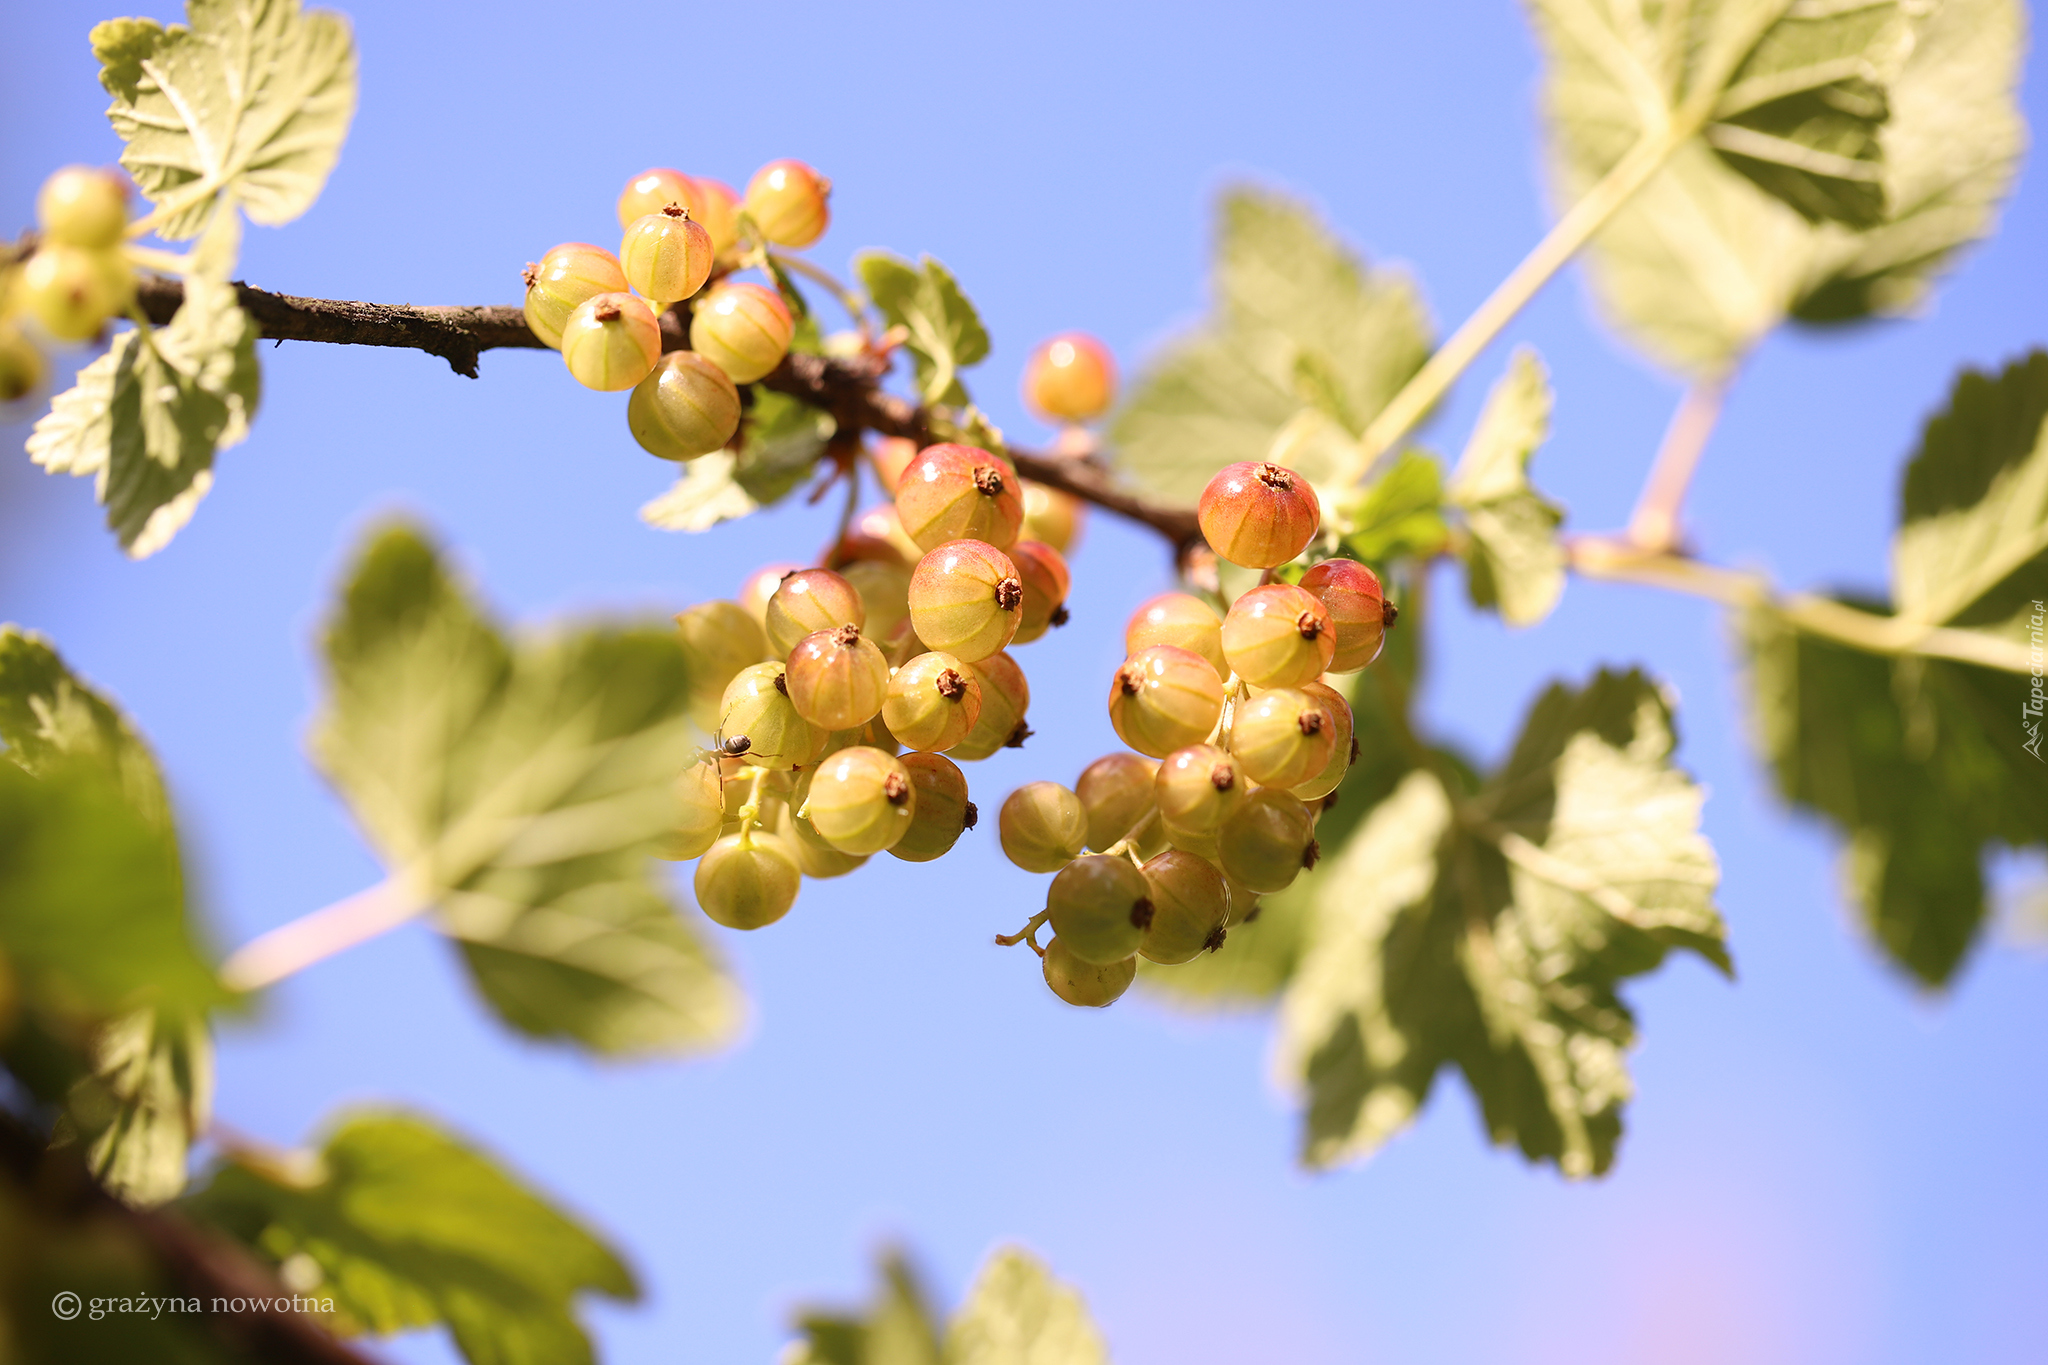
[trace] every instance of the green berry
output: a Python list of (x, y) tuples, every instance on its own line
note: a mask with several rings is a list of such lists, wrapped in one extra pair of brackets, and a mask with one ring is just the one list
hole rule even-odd
[(1203, 830), (1179, 824), (1161, 817), (1161, 828), (1170, 847), (1215, 862), (1220, 860), (1219, 830)]
[(690, 351), (676, 351), (660, 357), (652, 370), (634, 388), (628, 404), (628, 426), (643, 449), (660, 458), (685, 462), (724, 448), (736, 434), (741, 414), (739, 394), (731, 379), (712, 362)]
[(849, 874), (867, 863), (867, 856), (845, 852), (835, 847), (820, 834), (809, 819), (796, 817), (793, 813), (784, 812), (777, 826), (778, 831), (785, 834), (796, 854), (799, 868), (804, 876), (815, 879), (829, 879)]
[(843, 626), (806, 635), (789, 655), (786, 676), (790, 698), (800, 716), (816, 726), (832, 732), (857, 729), (879, 714), (889, 686), (889, 669), (881, 649), (852, 626)]
[(133, 272), (118, 251), (91, 249), (50, 241), (39, 247), (21, 268), (16, 287), (19, 300), (55, 340), (80, 343), (95, 337), (110, 319), (129, 305), (134, 291)]
[(1005, 651), (964, 665), (978, 685), (981, 705), (978, 719), (967, 735), (947, 751), (956, 759), (964, 761), (984, 760), (1005, 748), (1020, 748), (1032, 732), (1024, 720), (1031, 699), (1026, 674)]
[(1021, 616), (1023, 589), (1014, 564), (1001, 550), (978, 540), (956, 540), (940, 545), (923, 556), (915, 568), (907, 595), (911, 622), (916, 633), (931, 649), (945, 651), (972, 663), (1004, 649), (1015, 635)]
[(39, 191), (36, 203), (37, 220), (45, 236), (51, 241), (89, 249), (108, 249), (121, 244), (128, 225), (129, 187), (125, 178), (109, 170), (75, 165), (62, 168), (48, 177)]
[(8, 321), (0, 321), (0, 404), (13, 403), (40, 389), (48, 378), (48, 362), (40, 347), (16, 325)]
[(1085, 517), (1085, 503), (1068, 493), (1034, 481), (1023, 481), (1025, 520), (1019, 535), (1047, 544), (1064, 555), (1069, 552)]
[(1272, 568), (1296, 558), (1316, 536), (1320, 523), (1319, 501), (1309, 480), (1292, 471), (1267, 462), (1239, 462), (1220, 470), (1205, 488), (1198, 502), (1198, 522), (1208, 544), (1226, 561), (1248, 568)]
[(838, 571), (854, 588), (863, 606), (865, 617), (864, 631), (872, 638), (886, 641), (897, 628), (908, 620), (907, 593), (912, 571), (906, 566), (877, 559), (857, 559), (839, 566)]
[(788, 352), (794, 333), (793, 317), (777, 291), (758, 284), (726, 282), (715, 287), (696, 304), (690, 326), (691, 348), (717, 362), (738, 384), (752, 383), (774, 371)]
[(1198, 834), (1213, 834), (1251, 788), (1230, 752), (1206, 743), (1188, 746), (1170, 753), (1160, 766), (1154, 796), (1163, 819), (1178, 830)]
[(1113, 356), (1103, 344), (1087, 334), (1075, 332), (1058, 335), (1037, 347), (1027, 361), (1023, 382), (1023, 398), (1032, 411), (1049, 421), (1088, 422), (1106, 412), (1114, 401), (1117, 377)]
[(828, 569), (812, 568), (783, 574), (766, 602), (764, 618), (769, 644), (776, 656), (786, 657), (805, 636), (849, 625), (862, 630), (866, 623), (865, 608), (857, 591), (844, 577)]
[(631, 287), (660, 308), (692, 296), (702, 288), (713, 267), (714, 249), (706, 227), (692, 219), (688, 207), (674, 203), (639, 218), (626, 227), (618, 257)]
[(1260, 907), (1260, 894), (1232, 879), (1226, 873), (1225, 880), (1229, 910), (1225, 928), (1234, 927), (1257, 917)]
[(1170, 966), (1190, 961), (1202, 951), (1220, 945), (1230, 902), (1224, 877), (1209, 861), (1183, 851), (1169, 850), (1147, 861), (1142, 870), (1153, 906), (1153, 916), (1138, 951), (1150, 961)]
[(1326, 671), (1342, 674), (1359, 671), (1374, 662), (1383, 646), (1386, 627), (1392, 623), (1394, 611), (1386, 604), (1380, 579), (1367, 565), (1344, 559), (1328, 559), (1313, 565), (1300, 581), (1300, 586), (1322, 601), (1331, 618), (1335, 636), (1334, 656)]
[(970, 733), (979, 718), (982, 703), (979, 683), (961, 660), (944, 652), (932, 651), (917, 655), (894, 671), (880, 717), (891, 734), (909, 749), (940, 752), (954, 747)]
[(1042, 637), (1049, 628), (1065, 624), (1068, 614), (1064, 604), (1070, 587), (1070, 573), (1063, 557), (1050, 546), (1038, 541), (1019, 540), (1007, 550), (1017, 570), (1024, 591), (1020, 620), (1013, 643), (1027, 643)]
[(692, 181), (698, 193), (698, 199), (690, 203), (693, 215), (702, 222), (710, 234), (715, 252), (722, 259), (730, 259), (739, 243), (738, 216), (740, 205), (739, 195), (731, 186), (710, 177), (693, 177)]
[(1338, 726), (1325, 702), (1297, 688), (1276, 688), (1260, 692), (1239, 704), (1232, 724), (1231, 749), (1246, 775), (1256, 783), (1290, 789), (1322, 773), (1332, 758)]
[(920, 450), (898, 477), (895, 501), (903, 529), (922, 551), (931, 551), (950, 541), (977, 540), (1003, 549), (1015, 541), (1024, 516), (1020, 481), (1005, 461), (979, 448), (956, 444), (938, 444)]
[(1085, 848), (1088, 834), (1086, 814), (1077, 795), (1059, 784), (1047, 781), (1030, 782), (1010, 793), (1000, 810), (998, 826), (1000, 843), (1006, 855), (1017, 866), (1028, 872), (1053, 872), (1071, 863)]
[(828, 733), (801, 718), (788, 694), (783, 663), (769, 662), (750, 666), (736, 675), (723, 694), (719, 732), (728, 743), (743, 736), (749, 743), (744, 755), (746, 762), (771, 769), (782, 770), (809, 764), (822, 749)]
[[(587, 387), (601, 391), (619, 391), (633, 388), (650, 375), (661, 355), (660, 328), (654, 312), (645, 300), (629, 293), (614, 292), (595, 295), (576, 306), (563, 324), (560, 349), (571, 375)], [(641, 435), (635, 422), (635, 436)]]
[(776, 160), (762, 167), (748, 183), (743, 206), (768, 243), (800, 249), (814, 243), (828, 227), (830, 182), (800, 160)]
[(909, 776), (916, 791), (912, 823), (907, 831), (888, 851), (897, 858), (914, 862), (930, 862), (949, 852), (965, 830), (975, 826), (978, 814), (969, 797), (969, 786), (959, 767), (944, 755), (913, 750), (899, 759)]
[(1318, 854), (1312, 813), (1300, 800), (1276, 788), (1258, 788), (1224, 822), (1218, 833), (1219, 860), (1226, 874), (1253, 891), (1265, 894), (1286, 889), (1304, 869), (1314, 866)]
[(1150, 757), (1162, 758), (1181, 747), (1203, 741), (1219, 720), (1224, 699), (1222, 681), (1208, 663), (1195, 654), (1171, 646), (1153, 645), (1133, 655), (1116, 671), (1108, 701), (1109, 713), (1115, 730), (1126, 745)]
[(785, 837), (757, 829), (720, 838), (699, 860), (693, 883), (699, 905), (712, 920), (730, 929), (749, 930), (770, 925), (784, 916), (796, 900), (801, 879), (795, 850)]
[(1155, 810), (1155, 782), (1159, 763), (1128, 753), (1112, 753), (1093, 761), (1081, 774), (1074, 788), (1087, 817), (1087, 846), (1099, 853), (1128, 836)]
[(680, 774), (674, 784), (675, 818), (670, 830), (661, 837), (656, 846), (656, 856), (673, 861), (685, 861), (700, 856), (718, 839), (724, 819), (724, 798), (719, 767), (715, 761), (706, 760), (691, 765)]
[(1135, 977), (1136, 963), (1135, 957), (1107, 965), (1097, 965), (1083, 961), (1074, 955), (1060, 939), (1054, 938), (1048, 945), (1042, 960), (1042, 970), (1047, 986), (1067, 1004), (1083, 1007), (1105, 1007), (1113, 1003), (1127, 991)]
[(843, 852), (864, 856), (882, 852), (894, 846), (909, 829), (915, 815), (916, 789), (905, 766), (894, 756), (865, 746), (845, 749), (825, 760), (811, 775), (804, 808), (809, 822), (828, 843)]
[[(783, 562), (769, 565), (756, 570), (744, 580), (734, 600), (757, 621), (763, 631), (764, 639), (768, 638), (766, 613), (768, 604), (784, 579), (800, 570), (802, 566), (792, 563)], [(797, 631), (790, 644), (775, 652), (775, 657), (785, 656), (789, 647), (810, 630)], [(773, 644), (771, 639), (770, 648), (773, 652)]]
[(1334, 723), (1331, 749), (1323, 767), (1315, 774), (1290, 788), (1291, 793), (1306, 803), (1320, 800), (1338, 788), (1355, 758), (1357, 750), (1354, 727), (1354, 716), (1348, 701), (1327, 683), (1317, 682), (1302, 687), (1302, 692), (1319, 702), (1327, 709)]
[(551, 348), (560, 349), (566, 322), (577, 307), (597, 295), (626, 292), (629, 284), (617, 258), (603, 248), (586, 243), (570, 242), (553, 247), (538, 263), (528, 263), (523, 276), (526, 286), (524, 314), (530, 330)]
[(767, 652), (764, 632), (752, 616), (734, 601), (712, 601), (699, 604), (674, 616), (688, 661), (692, 719), (706, 731), (717, 728), (724, 689), (741, 670), (763, 660)]
[(1058, 872), (1048, 892), (1047, 907), (1051, 929), (1077, 958), (1103, 966), (1134, 956), (1155, 915), (1146, 879), (1133, 864), (1121, 856), (1089, 855), (1075, 859)]
[(673, 169), (651, 168), (629, 181), (616, 202), (619, 227), (624, 230), (647, 215), (659, 213), (670, 205), (686, 208), (696, 215), (703, 195), (699, 182)]
[(1336, 639), (1328, 611), (1318, 598), (1299, 587), (1276, 583), (1253, 588), (1240, 596), (1226, 614), (1221, 633), (1223, 651), (1231, 669), (1244, 681), (1256, 687), (1296, 687), (1315, 680), (1332, 661)]
[(1166, 593), (1148, 600), (1135, 611), (1126, 626), (1125, 643), (1127, 654), (1134, 654), (1152, 645), (1169, 645), (1195, 653), (1210, 663), (1220, 679), (1231, 671), (1222, 650), (1221, 636), (1222, 620), (1206, 602), (1187, 593)]

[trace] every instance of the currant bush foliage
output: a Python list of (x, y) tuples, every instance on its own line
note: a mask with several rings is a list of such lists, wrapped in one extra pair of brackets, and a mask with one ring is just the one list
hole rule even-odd
[(987, 358), (991, 341), (976, 309), (960, 288), (952, 273), (928, 255), (916, 266), (884, 251), (865, 251), (856, 256), (855, 269), (871, 299), (891, 327), (904, 327), (915, 365), (915, 383), (925, 402), (964, 405), (968, 400), (958, 372)]
[(1056, 1279), (1040, 1260), (1020, 1248), (1003, 1246), (990, 1255), (956, 1315), (942, 1327), (908, 1263), (897, 1253), (884, 1254), (879, 1267), (882, 1283), (870, 1307), (860, 1314), (811, 1310), (798, 1316), (799, 1339), (783, 1358), (785, 1365), (1107, 1365), (1109, 1353), (1079, 1293)]
[(1445, 493), (1445, 500), (1464, 511), (1467, 531), (1463, 549), (1469, 594), (1474, 605), (1495, 608), (1509, 625), (1530, 626), (1546, 617), (1564, 592), (1565, 557), (1556, 535), (1564, 511), (1533, 489), (1525, 473), (1532, 455), (1547, 437), (1553, 397), (1545, 370), (1532, 349), (1516, 351), (1507, 374), (1494, 386)]
[(331, 694), (311, 737), (315, 759), (344, 796), (402, 893), (436, 907), (436, 924), (458, 945), (481, 993), (505, 1021), (525, 1033), (568, 1039), (607, 1054), (693, 1051), (727, 1039), (740, 1013), (736, 992), (706, 943), (679, 918), (665, 885), (652, 877), (649, 852), (674, 819), (672, 783), (697, 754), (688, 716), (688, 669), (672, 628), (589, 628), (530, 642), (510, 642), (457, 585), (430, 544), (410, 527), (394, 526), (374, 535), (359, 556), (325, 636)]

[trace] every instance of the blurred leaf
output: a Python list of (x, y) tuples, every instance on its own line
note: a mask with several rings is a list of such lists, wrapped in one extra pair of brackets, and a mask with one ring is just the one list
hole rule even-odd
[(1394, 557), (1428, 558), (1446, 545), (1450, 532), (1443, 515), (1444, 494), (1441, 467), (1433, 457), (1415, 450), (1406, 451), (1345, 510), (1345, 521), (1352, 529), (1343, 539), (1346, 552), (1369, 564), (1382, 565)]
[(867, 292), (890, 326), (903, 326), (910, 335), (907, 344), (916, 362), (916, 384), (925, 402), (964, 406), (968, 399), (957, 372), (982, 360), (989, 352), (990, 340), (977, 312), (946, 267), (928, 255), (916, 266), (887, 252), (872, 250), (857, 254), (854, 266)]
[(730, 450), (720, 451), (689, 461), (674, 486), (639, 509), (643, 522), (660, 529), (690, 532), (702, 532), (718, 524), (750, 515), (761, 506), (735, 479), (736, 458)]
[(1018, 1247), (999, 1248), (988, 1260), (946, 1333), (945, 1365), (1108, 1365), (1108, 1350), (1079, 1293), (1057, 1280), (1040, 1260)]
[(789, 1365), (940, 1365), (939, 1325), (911, 1266), (899, 1252), (889, 1251), (880, 1257), (881, 1285), (867, 1311), (857, 1314), (812, 1309), (798, 1314), (799, 1343), (787, 1358)]
[(108, 351), (79, 372), (73, 388), (56, 396), (27, 441), (28, 454), (49, 472), (95, 477), (95, 496), (107, 509), (107, 522), (131, 557), (141, 559), (164, 547), (187, 522), (212, 485), (214, 455), (245, 440), (259, 399), (260, 375), (255, 354), (256, 324), (241, 311), (232, 285), (196, 273), (186, 278), (184, 303), (168, 326), (123, 332), (115, 337)]
[(1229, 927), (1224, 942), (1215, 952), (1206, 952), (1185, 963), (1165, 967), (1142, 959), (1138, 961), (1138, 983), (1152, 996), (1179, 1008), (1208, 1011), (1266, 1007), (1279, 995), (1299, 965), (1307, 915), (1306, 883), (1262, 899), (1252, 920)]
[(295, 219), (312, 205), (339, 155), (356, 103), (356, 57), (347, 20), (328, 10), (301, 11), (296, 0), (187, 0), (187, 24), (165, 27), (153, 20), (126, 18), (99, 23), (90, 34), (102, 84), (115, 99), (107, 116), (127, 145), (120, 162), (166, 215), (155, 224), (158, 235), (173, 240), (195, 236), (218, 202), (239, 204), (254, 222), (274, 227)]
[(1275, 194), (1240, 187), (1221, 199), (1211, 315), (1198, 329), (1170, 345), (1142, 374), (1110, 430), (1120, 470), (1151, 492), (1165, 499), (1192, 503), (1217, 469), (1234, 461), (1270, 459), (1284, 436), (1285, 463), (1321, 486), (1346, 477), (1355, 437), (1424, 362), (1431, 346), (1430, 326), (1418, 288), (1404, 272), (1372, 268), (1334, 236), (1305, 205)]
[(686, 1052), (721, 1042), (737, 1023), (737, 994), (710, 951), (680, 919), (650, 874), (649, 851), (671, 822), (672, 780), (693, 758), (684, 658), (671, 629), (587, 629), (518, 647), (508, 643), (448, 576), (433, 548), (410, 527), (381, 531), (363, 550), (325, 637), (331, 693), (311, 739), (316, 760), (346, 798), (400, 888), (437, 906), (440, 927), (460, 944), (483, 993), (509, 1025), (537, 1036), (570, 1038), (602, 1052)]
[(733, 468), (733, 480), (760, 506), (774, 505), (810, 476), (837, 426), (830, 414), (788, 396), (758, 388)]
[(118, 709), (72, 673), (46, 637), (11, 624), (0, 625), (0, 743), (6, 744), (7, 756), (30, 773), (39, 773), (67, 759), (90, 762), (114, 780), (140, 815), (162, 829), (170, 829), (170, 812), (155, 759), (146, 742)]
[(1553, 397), (1544, 367), (1532, 349), (1517, 349), (1507, 375), (1494, 386), (1446, 491), (1447, 500), (1465, 510), (1469, 534), (1465, 550), (1470, 598), (1476, 606), (1496, 606), (1508, 625), (1524, 626), (1538, 623), (1555, 607), (1565, 583), (1565, 555), (1555, 533), (1564, 516), (1562, 510), (1536, 492), (1527, 479), (1527, 466), (1537, 447), (1547, 438)]
[(196, 1217), (228, 1233), (275, 1265), (302, 1254), (320, 1267), (322, 1281), (311, 1293), (335, 1301), (332, 1327), (345, 1334), (397, 1332), (445, 1323), (471, 1365), (583, 1365), (594, 1360), (589, 1341), (574, 1313), (575, 1297), (588, 1291), (631, 1302), (640, 1296), (632, 1276), (615, 1252), (591, 1232), (489, 1159), (419, 1118), (372, 1112), (341, 1121), (316, 1157), (282, 1163), (238, 1153), (182, 1206)]
[(189, 1147), (203, 1134), (210, 1119), (214, 1072), (211, 1040), (202, 1019), (144, 1009), (115, 1021), (99, 1031), (92, 1052), (93, 1077), (74, 1088), (69, 1109), (73, 1124), (90, 1138), (87, 1163), (103, 1185), (132, 1204), (154, 1205), (175, 1197), (185, 1188)]
[(1617, 993), (1622, 980), (1655, 968), (1671, 948), (1690, 948), (1725, 968), (1724, 930), (1710, 900), (1718, 875), (1712, 851), (1697, 831), (1701, 792), (1668, 762), (1673, 738), (1666, 702), (1642, 675), (1602, 672), (1581, 692), (1554, 685), (1532, 708), (1512, 757), (1496, 776), (1470, 795), (1445, 786), (1455, 767), (1414, 768), (1312, 878), (1315, 896), (1302, 963), (1282, 1002), (1279, 1070), (1306, 1098), (1304, 1159), (1323, 1167), (1366, 1155), (1413, 1118), (1443, 1065), (1457, 1065), (1478, 1098), (1491, 1136), (1578, 1178), (1610, 1167), (1630, 1086), (1623, 1059), (1634, 1040), (1634, 1020)]

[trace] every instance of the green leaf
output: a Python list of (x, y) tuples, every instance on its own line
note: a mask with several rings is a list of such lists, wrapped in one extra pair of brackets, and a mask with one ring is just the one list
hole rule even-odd
[(760, 505), (735, 478), (736, 458), (730, 450), (717, 452), (689, 461), (682, 475), (669, 490), (648, 502), (640, 510), (641, 520), (659, 529), (700, 533), (726, 521), (738, 519), (759, 510)]
[(1532, 349), (1517, 349), (1507, 375), (1494, 386), (1446, 491), (1447, 500), (1465, 510), (1469, 535), (1464, 548), (1470, 598), (1477, 607), (1495, 606), (1509, 625), (1524, 626), (1538, 623), (1555, 607), (1565, 583), (1565, 555), (1555, 533), (1563, 518), (1563, 510), (1537, 493), (1527, 479), (1527, 466), (1537, 447), (1547, 438), (1553, 396), (1544, 367)]
[(1273, 458), (1323, 486), (1355, 472), (1356, 436), (1427, 359), (1432, 332), (1418, 287), (1400, 270), (1375, 268), (1333, 235), (1308, 206), (1276, 194), (1238, 187), (1220, 200), (1211, 317), (1171, 345), (1143, 371), (1110, 428), (1120, 470), (1159, 497), (1191, 503), (1218, 468), (1233, 462)]
[(945, 1336), (945, 1365), (1108, 1365), (1108, 1350), (1079, 1293), (1056, 1279), (1042, 1262), (1019, 1247), (997, 1249), (982, 1270)]
[(140, 559), (162, 549), (187, 522), (212, 485), (214, 455), (245, 440), (259, 399), (260, 375), (255, 354), (256, 324), (241, 311), (232, 285), (196, 273), (186, 280), (185, 301), (169, 325), (119, 333), (107, 352), (79, 372), (74, 387), (56, 397), (27, 440), (28, 454), (49, 472), (94, 477), (96, 499), (106, 507), (108, 524), (130, 556)]
[(170, 811), (157, 764), (145, 740), (118, 709), (73, 673), (46, 637), (11, 624), (0, 625), (0, 738), (10, 759), (30, 773), (41, 773), (67, 760), (90, 762), (113, 780), (139, 814), (161, 830), (171, 829)]
[(585, 1365), (593, 1359), (590, 1343), (574, 1312), (576, 1296), (590, 1291), (631, 1302), (640, 1295), (630, 1271), (601, 1239), (483, 1155), (415, 1116), (369, 1113), (342, 1120), (315, 1156), (283, 1162), (237, 1153), (184, 1206), (192, 1215), (229, 1233), (273, 1265), (304, 1256), (318, 1268), (321, 1280), (308, 1294), (335, 1303), (331, 1325), (344, 1334), (399, 1332), (443, 1323), (471, 1365)]
[(204, 1021), (190, 1014), (140, 1010), (102, 1027), (93, 1043), (91, 1077), (73, 1088), (68, 1115), (72, 1127), (90, 1137), (87, 1164), (102, 1184), (132, 1204), (155, 1205), (175, 1197), (185, 1188), (188, 1152), (210, 1121), (213, 1086), (213, 1049)]
[(779, 393), (759, 388), (736, 447), (689, 461), (673, 487), (641, 508), (641, 519), (660, 529), (699, 532), (783, 500), (811, 474), (837, 426), (830, 414)]
[(964, 406), (968, 400), (957, 374), (987, 357), (991, 342), (977, 312), (946, 267), (928, 255), (916, 266), (885, 251), (869, 250), (855, 256), (855, 268), (867, 292), (890, 326), (905, 327), (916, 364), (916, 381), (924, 402)]
[(1534, 705), (1509, 763), (1476, 791), (1453, 765), (1411, 769), (1343, 847), (1312, 874), (1314, 900), (1302, 962), (1282, 1001), (1279, 1071), (1305, 1094), (1304, 1160), (1317, 1167), (1364, 1156), (1409, 1122), (1445, 1065), (1457, 1065), (1476, 1094), (1491, 1136), (1578, 1178), (1609, 1169), (1631, 1087), (1624, 1064), (1635, 1022), (1617, 993), (1622, 980), (1655, 968), (1671, 948), (1689, 948), (1726, 969), (1723, 928), (1710, 900), (1718, 875), (1712, 851), (1697, 831), (1701, 792), (1669, 763), (1673, 737), (1667, 703), (1642, 675), (1602, 672), (1581, 692), (1555, 685)]
[(913, 1269), (900, 1252), (887, 1251), (880, 1258), (881, 1284), (871, 1305), (860, 1314), (814, 1309), (801, 1312), (796, 1320), (801, 1339), (787, 1357), (787, 1365), (941, 1365), (939, 1327)]
[(165, 27), (146, 19), (115, 19), (96, 26), (90, 35), (95, 56), (102, 62), (101, 83), (114, 98), (107, 117), (127, 144), (120, 161), (163, 215), (154, 225), (159, 236), (174, 240), (192, 237), (204, 227), (217, 202), (238, 203), (254, 222), (275, 227), (299, 217), (316, 199), (341, 150), (356, 103), (356, 57), (347, 20), (327, 10), (301, 11), (295, 0), (187, 0), (188, 24)]
[(439, 926), (461, 945), (481, 991), (509, 1025), (537, 1036), (567, 1038), (603, 1052), (679, 1052), (721, 1043), (737, 1024), (738, 996), (706, 945), (681, 921), (652, 877), (649, 853), (673, 820), (671, 785), (697, 753), (691, 737), (685, 660), (671, 628), (588, 629), (533, 643), (509, 643), (452, 581), (432, 547), (410, 527), (394, 526), (373, 537), (361, 554), (325, 637), (331, 690), (311, 740), (316, 760), (346, 798), (402, 893), (437, 906)]
[(1396, 557), (1428, 558), (1448, 544), (1449, 530), (1443, 514), (1444, 491), (1441, 467), (1433, 457), (1415, 450), (1405, 451), (1344, 510), (1343, 521), (1351, 528), (1342, 541), (1347, 552), (1368, 564), (1381, 565)]
[(1299, 965), (1306, 928), (1307, 908), (1306, 883), (1301, 891), (1291, 889), (1262, 899), (1252, 920), (1229, 927), (1221, 947), (1180, 965), (1164, 966), (1140, 959), (1137, 982), (1152, 996), (1181, 1008), (1203, 1012), (1264, 1007), (1279, 995)]
[(1757, 730), (1782, 795), (1795, 806), (1821, 815), (1848, 839), (1843, 869), (1847, 892), (1885, 955), (1923, 984), (1936, 987), (1951, 981), (1984, 928), (1986, 905), (1982, 863), (1986, 844), (2040, 847), (2048, 843), (2048, 776), (2042, 771), (2039, 680), (1939, 659), (1878, 657), (1804, 634), (1774, 612), (1761, 608), (1742, 619)]

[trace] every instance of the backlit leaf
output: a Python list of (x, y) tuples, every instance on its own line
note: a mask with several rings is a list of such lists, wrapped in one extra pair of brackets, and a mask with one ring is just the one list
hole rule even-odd
[(1469, 534), (1464, 548), (1469, 595), (1476, 606), (1496, 606), (1505, 622), (1519, 626), (1533, 625), (1549, 614), (1563, 592), (1566, 560), (1555, 531), (1563, 518), (1562, 510), (1536, 492), (1527, 477), (1527, 464), (1548, 434), (1552, 395), (1545, 369), (1532, 350), (1516, 351), (1507, 374), (1491, 391), (1466, 449), (1446, 488), (1446, 499), (1464, 510)]

